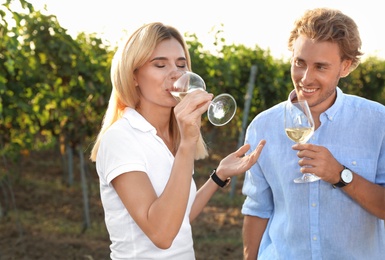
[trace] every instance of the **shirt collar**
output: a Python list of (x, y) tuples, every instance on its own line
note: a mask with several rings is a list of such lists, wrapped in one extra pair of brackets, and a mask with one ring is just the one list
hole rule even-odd
[(143, 132), (146, 132), (151, 131), (156, 129), (139, 113), (134, 109), (129, 107), (126, 107), (123, 114), (123, 118), (127, 119), (128, 122), (131, 126), (132, 127), (139, 130)]
[[(327, 119), (331, 121), (333, 120), (338, 110), (339, 110), (343, 103), (344, 96), (342, 91), (337, 85), (336, 90), (336, 99), (332, 106), (325, 111), (324, 114), (325, 114)], [(291, 101), (297, 97), (295, 90), (292, 90), (289, 95), (288, 100), (288, 102), (293, 102)]]
[(338, 87), (336, 87), (336, 99), (332, 106), (329, 108), (324, 112), (329, 121), (333, 121), (334, 118), (338, 111), (341, 107), (343, 103), (344, 97), (342, 90)]

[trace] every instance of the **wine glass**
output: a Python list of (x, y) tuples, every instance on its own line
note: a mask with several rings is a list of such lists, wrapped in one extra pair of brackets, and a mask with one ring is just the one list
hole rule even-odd
[[(212, 100), (207, 112), (208, 118), (211, 123), (216, 126), (222, 126), (226, 124), (234, 117), (237, 107), (235, 99), (230, 95), (225, 93), (217, 96)], [(197, 74), (193, 72), (189, 71), (183, 71), (181, 76), (174, 82), (172, 90), (170, 92), (176, 100), (181, 101), (182, 98), (190, 92), (198, 89), (206, 91), (206, 85), (203, 79)]]
[[(288, 101), (285, 105), (285, 113), (284, 122), (286, 135), (295, 142), (300, 143), (306, 143), (310, 138), (314, 132), (314, 121), (311, 114), (310, 109), (306, 100), (300, 100), (293, 103)], [(301, 177), (294, 179), (294, 183), (305, 183), (317, 181), (321, 178), (313, 174), (309, 173), (304, 173)]]

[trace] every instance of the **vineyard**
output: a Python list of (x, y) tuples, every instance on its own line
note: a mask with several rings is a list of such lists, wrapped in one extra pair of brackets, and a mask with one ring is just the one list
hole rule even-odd
[[(54, 14), (47, 14), (41, 10), (36, 10), (27, 0), (6, 0), (0, 6), (0, 208), (0, 259), (108, 259), (109, 240), (105, 229), (102, 208), (100, 202), (98, 181), (94, 166), (88, 159), (92, 143), (98, 133), (111, 92), (110, 65), (116, 47), (92, 34), (81, 33), (74, 38), (62, 27)], [(274, 59), (268, 50), (264, 50), (257, 46), (250, 48), (243, 45), (228, 45), (223, 37), (223, 32), (220, 27), (212, 36), (218, 52), (212, 53), (206, 50), (194, 33), (185, 35), (192, 61), (192, 69), (205, 79), (208, 90), (214, 94), (229, 93), (236, 99), (238, 107), (235, 118), (225, 127), (214, 127), (203, 117), (202, 130), (211, 149), (210, 158), (197, 162), (195, 179), (198, 185), (206, 180), (211, 169), (216, 167), (221, 157), (236, 149), (241, 142), (245, 127), (258, 113), (285, 99), (292, 88), (290, 73), (290, 61)], [(193, 224), (195, 244), (198, 259), (240, 259), (242, 252), (241, 232), (242, 218), (240, 211), (243, 199), (241, 192), (242, 179), (233, 188), (218, 192), (198, 220)], [(367, 57), (354, 72), (340, 81), (339, 85), (344, 92), (368, 98), (385, 104), (385, 61), (375, 57)]]

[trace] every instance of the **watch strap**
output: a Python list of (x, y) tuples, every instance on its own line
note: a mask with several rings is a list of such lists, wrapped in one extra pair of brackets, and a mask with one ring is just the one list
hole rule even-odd
[(339, 182), (332, 185), (333, 187), (334, 188), (338, 188), (336, 187), (341, 188), (345, 186), (346, 186), (346, 182), (345, 184), (341, 179)]
[(228, 178), (224, 181), (219, 178), (216, 173), (216, 169), (215, 169), (211, 172), (210, 177), (216, 184), (222, 188), (226, 186), (230, 183), (231, 179), (230, 177)]

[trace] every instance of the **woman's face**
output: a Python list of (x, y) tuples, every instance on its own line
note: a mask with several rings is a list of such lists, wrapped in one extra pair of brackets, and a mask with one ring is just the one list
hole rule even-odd
[(176, 39), (172, 38), (163, 41), (158, 44), (147, 62), (135, 72), (135, 80), (140, 90), (141, 95), (140, 98), (140, 106), (147, 105), (145, 104), (166, 107), (174, 107), (177, 103), (174, 97), (171, 96), (169, 90), (176, 79), (175, 76), (177, 71), (183, 70), (183, 71), (187, 70), (187, 63), (183, 47)]

